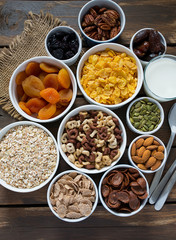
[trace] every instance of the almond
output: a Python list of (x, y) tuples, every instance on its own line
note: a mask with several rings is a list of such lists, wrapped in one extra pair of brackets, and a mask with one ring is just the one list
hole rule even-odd
[(131, 149), (131, 156), (137, 155), (136, 154), (136, 143), (133, 143)]
[(149, 137), (145, 139), (143, 145), (147, 147), (147, 146), (152, 145), (154, 138), (153, 137)]
[(143, 154), (146, 149), (143, 145), (142, 147), (139, 148), (137, 154), (139, 157), (142, 157)]
[(160, 152), (164, 152), (164, 146), (160, 145), (159, 147), (158, 145), (158, 151)]
[(149, 168), (155, 164), (157, 160), (155, 159), (157, 158), (151, 157), (150, 157), (145, 164), (145, 167), (148, 168)]
[(158, 160), (163, 160), (164, 158), (164, 153), (162, 152), (156, 152), (153, 156)]
[(156, 145), (150, 145), (145, 148), (149, 150), (154, 150), (158, 148), (158, 146)]
[(155, 164), (151, 167), (152, 172), (153, 171), (159, 168), (161, 164), (161, 161), (157, 160)]
[(154, 140), (153, 143), (154, 145), (158, 145), (159, 147), (160, 143), (158, 141)]
[(153, 155), (158, 151), (154, 150), (153, 150), (151, 154), (151, 156), (155, 156)]
[(145, 164), (137, 164), (138, 167), (143, 170), (147, 170), (147, 168), (143, 165)]
[(136, 163), (143, 163), (142, 158), (137, 156), (132, 156), (132, 160)]
[(139, 138), (136, 142), (136, 147), (137, 149), (141, 147), (143, 145), (144, 141), (144, 139), (143, 138)]
[(149, 150), (145, 150), (142, 156), (142, 159), (143, 163), (147, 161), (151, 155), (151, 151)]

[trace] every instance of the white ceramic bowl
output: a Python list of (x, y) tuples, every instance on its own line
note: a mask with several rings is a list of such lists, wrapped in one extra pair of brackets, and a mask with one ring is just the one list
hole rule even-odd
[(48, 49), (47, 45), (48, 39), (51, 35), (57, 32), (61, 32), (70, 33), (74, 32), (75, 33), (78, 40), (79, 45), (77, 53), (71, 58), (63, 60), (61, 60), (61, 61), (69, 66), (73, 65), (77, 60), (81, 52), (82, 48), (82, 41), (78, 33), (72, 28), (68, 26), (58, 26), (56, 27), (51, 30), (50, 31), (47, 35), (45, 39), (45, 48), (47, 52), (47, 53), (49, 56), (54, 58), (56, 59), (58, 58), (56, 58), (52, 55)]
[[(144, 173), (152, 173), (156, 172), (162, 168), (165, 164), (167, 159), (167, 151), (165, 146), (163, 142), (157, 137), (153, 135), (141, 135), (137, 137), (130, 143), (128, 150), (128, 158), (131, 164), (140, 171)], [(134, 142), (136, 142), (139, 138), (143, 138), (145, 139), (149, 137), (154, 137), (154, 140), (158, 141), (163, 147), (164, 145), (164, 159), (163, 159), (161, 164), (160, 167), (153, 171), (151, 170), (143, 170), (138, 167), (136, 163), (132, 160), (131, 155), (131, 148)]]
[[(148, 134), (146, 135), (152, 134), (159, 130), (161, 127), (164, 121), (164, 111), (160, 103), (157, 101), (149, 97), (141, 97), (139, 98), (138, 98), (131, 102), (127, 109), (126, 114), (126, 120), (127, 124), (130, 129), (131, 130), (136, 133), (139, 134)], [(161, 120), (157, 127), (158, 128), (156, 128), (151, 131), (141, 131), (135, 128), (131, 122), (130, 119), (130, 111), (132, 106), (137, 102), (141, 100), (144, 100), (142, 99), (147, 99), (151, 102), (155, 104), (156, 104), (160, 111), (160, 116)]]
[[(13, 73), (10, 80), (9, 85), (9, 93), (10, 99), (14, 107), (17, 111), (20, 114), (25, 118), (31, 121), (42, 123), (52, 122), (57, 120), (64, 116), (70, 109), (74, 103), (74, 102), (76, 98), (77, 90), (77, 86), (75, 77), (73, 73), (69, 67), (61, 61), (50, 57), (44, 56), (37, 56), (39, 57), (34, 57), (25, 61), (19, 65)], [(19, 103), (16, 86), (17, 87), (15, 80), (18, 73), (24, 71), (28, 63), (32, 61), (34, 61), (39, 63), (44, 62), (58, 67), (59, 69), (64, 68), (66, 69), (69, 74), (71, 81), (72, 86), (73, 94), (72, 98), (67, 108), (60, 114), (55, 117), (46, 120), (42, 120), (35, 117), (31, 116), (27, 114), (20, 108), (18, 103)]]
[[(119, 36), (120, 36), (124, 29), (126, 21), (125, 15), (121, 7), (115, 2), (111, 0), (105, 0), (107, 1), (101, 0), (94, 0), (87, 2), (81, 9), (78, 16), (78, 25), (80, 30), (83, 37), (86, 41), (89, 46), (93, 46), (100, 43), (111, 42), (116, 42)], [(90, 9), (91, 8), (95, 6), (98, 6), (102, 8), (105, 7), (108, 9), (112, 9), (117, 11), (119, 13), (121, 22), (121, 29), (119, 33), (113, 38), (105, 41), (95, 40), (89, 37), (83, 30), (81, 25), (83, 18), (88, 12)]]
[[(106, 108), (112, 109), (116, 109), (123, 106), (133, 100), (139, 92), (142, 86), (143, 80), (143, 71), (142, 66), (139, 60), (133, 52), (132, 54), (132, 51), (126, 47), (122, 45), (113, 43), (107, 43), (103, 44), (100, 44), (91, 48), (84, 54), (80, 60), (77, 68), (77, 72), (76, 74), (78, 85), (85, 98), (88, 102), (92, 104), (96, 104), (99, 106), (108, 107)], [(123, 52), (133, 57), (136, 61), (137, 68), (138, 78), (137, 86), (135, 92), (131, 97), (124, 101), (118, 104), (111, 105), (103, 104), (97, 102), (88, 96), (82, 86), (80, 82), (81, 79), (82, 69), (86, 60), (88, 59), (90, 55), (94, 54), (100, 51), (103, 51), (108, 48), (118, 52)]]
[(19, 121), (8, 125), (2, 129), (1, 128), (0, 135), (0, 140), (2, 139), (7, 132), (11, 129), (17, 127), (15, 126), (28, 125), (33, 125), (44, 130), (52, 139), (55, 145), (57, 152), (57, 158), (56, 165), (53, 172), (46, 181), (45, 181), (39, 185), (33, 188), (27, 189), (25, 187), (25, 189), (14, 187), (6, 183), (4, 180), (0, 179), (0, 185), (1, 185), (6, 188), (12, 191), (22, 193), (26, 193), (35, 191), (40, 189), (44, 186), (52, 179), (56, 172), (59, 164), (59, 152), (57, 143), (54, 137), (48, 129), (41, 125), (37, 123), (28, 121)]
[[(115, 166), (111, 168), (103, 174), (103, 175), (100, 180), (99, 185), (99, 197), (101, 202), (105, 209), (111, 213), (112, 214), (119, 217), (128, 217), (132, 216), (136, 214), (142, 210), (146, 204), (148, 200), (148, 197), (142, 201), (140, 207), (135, 211), (130, 212), (132, 213), (119, 213), (115, 211), (114, 211), (107, 206), (104, 200), (101, 192), (101, 188), (103, 180), (107, 175), (109, 172), (115, 169), (123, 168), (125, 169), (132, 168), (137, 169), (131, 166), (132, 165), (125, 164), (121, 164), (116, 166)], [(148, 195), (149, 195), (149, 186), (147, 181), (144, 175), (139, 171), (140, 176), (143, 177), (146, 183), (146, 187)]]
[[(136, 35), (137, 34), (141, 31), (146, 30), (153, 30), (153, 28), (145, 28), (138, 30), (132, 37), (130, 41), (130, 48), (133, 53), (133, 41)], [(163, 35), (158, 31), (159, 35), (160, 35), (162, 44), (164, 45), (165, 49), (164, 53), (162, 54), (163, 56), (166, 52), (167, 48), (167, 44), (165, 39)], [(139, 59), (143, 67), (145, 67), (148, 63), (150, 61), (144, 61), (140, 59)]]
[[(98, 191), (97, 187), (95, 183), (91, 177), (84, 173), (79, 172), (79, 171), (72, 170), (68, 170), (66, 171), (65, 171), (59, 174), (53, 179), (49, 185), (47, 192), (47, 201), (50, 209), (55, 216), (61, 220), (65, 221), (66, 222), (79, 222), (84, 220), (88, 218), (95, 210), (98, 203)], [(95, 201), (93, 205), (92, 210), (89, 216), (82, 217), (77, 219), (63, 218), (60, 217), (53, 209), (52, 205), (50, 201), (50, 194), (52, 186), (59, 178), (66, 174), (72, 173), (70, 172), (75, 172), (79, 174), (81, 174), (85, 176), (92, 181), (92, 182), (94, 186), (96, 197), (95, 196)]]
[[(94, 105), (86, 105), (77, 108), (68, 113), (62, 121), (60, 125), (58, 130), (57, 139), (59, 150), (63, 158), (66, 162), (69, 165), (76, 170), (79, 171), (90, 174), (95, 174), (103, 172), (107, 170), (111, 167), (115, 165), (121, 158), (125, 150), (126, 146), (127, 139), (125, 127), (120, 119), (115, 113), (110, 110), (106, 108)], [(107, 166), (99, 170), (95, 169), (89, 169), (91, 170), (84, 168), (79, 168), (77, 167), (71, 162), (63, 151), (61, 147), (61, 137), (63, 133), (65, 126), (65, 125), (70, 118), (76, 115), (81, 111), (89, 111), (91, 110), (95, 110), (104, 112), (118, 119), (119, 121), (119, 126), (122, 131), (122, 136), (123, 140), (121, 145), (120, 148), (120, 156), (117, 160), (113, 161), (111, 165), (109, 166)]]

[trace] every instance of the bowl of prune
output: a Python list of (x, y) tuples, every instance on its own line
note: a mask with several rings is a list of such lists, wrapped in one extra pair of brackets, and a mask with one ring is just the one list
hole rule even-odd
[(79, 35), (73, 28), (66, 26), (59, 26), (54, 28), (47, 34), (47, 35), (45, 39), (45, 48), (49, 56), (54, 57), (52, 58), (58, 59), (62, 61), (69, 66), (74, 64), (77, 60), (81, 52), (82, 48), (82, 41)]
[(151, 28), (143, 28), (136, 32), (132, 37), (130, 43), (130, 48), (140, 60), (144, 68), (148, 63), (149, 61), (158, 56), (162, 55), (166, 53), (167, 46), (166, 41), (164, 37), (160, 32), (155, 29)]

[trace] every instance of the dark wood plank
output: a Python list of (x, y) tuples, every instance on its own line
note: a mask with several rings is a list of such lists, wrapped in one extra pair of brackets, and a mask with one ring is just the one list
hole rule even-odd
[(175, 223), (176, 213), (175, 211), (176, 205), (165, 205), (161, 212), (157, 212), (148, 206), (147, 206), (138, 214), (128, 218), (122, 218), (112, 215), (102, 207), (98, 206), (92, 216), (83, 222), (72, 224), (74, 223), (66, 223), (56, 218), (50, 211), (48, 207), (34, 208), (1, 208), (0, 225), (0, 239), (12, 239), (12, 235), (14, 240), (29, 239), (43, 239), (41, 240), (50, 239), (60, 239), (91, 239), (103, 239), (115, 239), (119, 238), (123, 240), (130, 239), (144, 240), (153, 239), (157, 240), (166, 239), (173, 240), (175, 239), (176, 229)]

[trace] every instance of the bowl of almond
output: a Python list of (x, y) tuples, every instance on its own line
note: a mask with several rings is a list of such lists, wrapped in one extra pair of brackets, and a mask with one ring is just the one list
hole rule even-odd
[(167, 153), (166, 148), (163, 142), (157, 137), (153, 135), (143, 135), (135, 138), (131, 143), (128, 150), (128, 157), (131, 164), (144, 173), (152, 173), (158, 171), (165, 164), (167, 157)]

